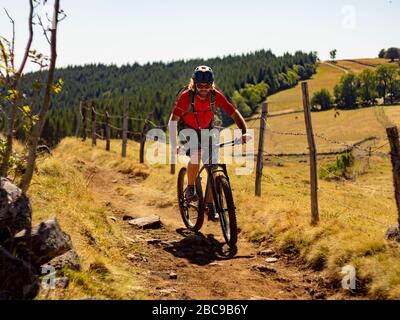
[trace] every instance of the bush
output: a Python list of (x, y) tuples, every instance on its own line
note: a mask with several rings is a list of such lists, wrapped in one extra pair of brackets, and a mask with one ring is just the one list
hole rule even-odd
[(319, 91), (314, 93), (314, 94), (311, 100), (311, 110), (314, 111), (323, 111), (331, 109), (333, 100), (331, 95), (327, 89), (325, 88), (324, 88)]
[(354, 156), (350, 153), (344, 153), (346, 154), (338, 155), (336, 158), (335, 163), (332, 164), (327, 167), (324, 167), (320, 169), (319, 174), (320, 179), (339, 179), (341, 178), (348, 179), (350, 178), (350, 174), (348, 170), (348, 169), (354, 165)]

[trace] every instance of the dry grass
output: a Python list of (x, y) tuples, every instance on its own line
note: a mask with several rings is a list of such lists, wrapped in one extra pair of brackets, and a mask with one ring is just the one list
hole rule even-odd
[[(65, 272), (71, 280), (68, 290), (57, 290), (43, 291), (38, 299), (78, 299), (90, 296), (103, 299), (142, 299), (145, 295), (139, 290), (141, 279), (137, 276), (138, 272), (127, 260), (126, 255), (137, 250), (136, 246), (126, 242), (122, 235), (109, 218), (108, 208), (94, 196), (89, 185), (90, 173), (98, 166), (113, 167), (117, 170), (122, 167), (137, 167), (138, 165), (129, 160), (122, 161), (115, 155), (96, 148), (92, 149), (89, 142), (83, 143), (73, 138), (68, 138), (63, 140), (54, 152), (54, 156), (39, 161), (39, 172), (34, 178), (29, 194), (32, 203), (34, 224), (51, 216), (56, 216), (64, 230), (71, 235), (74, 246), (81, 258), (82, 268), (81, 272), (66, 270)], [(104, 270), (109, 269), (108, 274), (100, 274), (97, 269), (89, 266), (99, 263), (103, 264)]]
[(345, 60), (338, 60), (336, 64), (338, 66), (346, 69), (357, 74), (361, 73), (364, 69), (374, 70), (375, 68), (371, 66), (367, 66), (362, 64), (351, 61)]
[[(317, 69), (317, 73), (308, 81), (309, 85), (310, 97), (315, 92), (320, 90), (323, 88), (327, 88), (332, 94), (334, 86), (339, 82), (341, 77), (344, 73), (339, 70), (329, 66), (325, 64), (320, 64)], [(302, 109), (302, 104), (301, 87), (299, 83), (297, 86), (288, 90), (282, 91), (269, 97), (268, 96), (269, 111), (272, 112), (290, 109)]]

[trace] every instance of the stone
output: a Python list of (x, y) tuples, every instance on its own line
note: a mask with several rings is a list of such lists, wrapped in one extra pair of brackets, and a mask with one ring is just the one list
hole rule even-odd
[(151, 216), (140, 218), (133, 219), (129, 221), (129, 224), (133, 226), (145, 229), (157, 229), (161, 228), (161, 224), (160, 217), (155, 215), (154, 215), (152, 216)]
[(275, 253), (274, 250), (270, 249), (265, 249), (267, 250), (263, 250), (259, 252), (259, 255), (264, 256), (270, 256), (274, 254)]
[(10, 181), (8, 179), (1, 177), (0, 188), (0, 244), (5, 241), (13, 237), (14, 235), (22, 230), (31, 228), (32, 219), (31, 221), (32, 211), (31, 206), (28, 198), (22, 194), (22, 191)]
[(122, 221), (127, 221), (135, 219), (135, 217), (130, 215), (124, 215), (122, 219), (124, 220)]
[(385, 235), (385, 239), (388, 240), (399, 242), (400, 242), (400, 231), (399, 224), (395, 224), (397, 225), (390, 226)]
[(162, 294), (166, 294), (177, 293), (177, 290), (175, 289), (162, 289), (158, 291)]
[(108, 218), (114, 222), (117, 222), (117, 218), (113, 216), (109, 216)]
[(265, 261), (268, 263), (275, 263), (279, 260), (276, 258), (267, 258)]
[(81, 270), (80, 259), (77, 253), (73, 248), (72, 250), (70, 250), (64, 254), (57, 257), (53, 259), (49, 262), (46, 264), (53, 267), (57, 270), (60, 270), (64, 268), (64, 267), (68, 268), (72, 270), (80, 271)]
[(0, 246), (0, 300), (18, 300), (33, 299), (38, 293), (40, 288), (39, 279), (34, 268), (25, 262), (11, 255), (10, 253)]
[(50, 219), (34, 227), (30, 232), (26, 230), (19, 232), (14, 238), (14, 247), (19, 256), (23, 258), (23, 260), (30, 261), (35, 266), (40, 266), (50, 261), (54, 258), (67, 252), (72, 249), (72, 244), (70, 236), (62, 231), (56, 218), (50, 218)]
[(263, 272), (268, 273), (276, 273), (277, 271), (273, 268), (269, 266), (261, 265), (255, 265), (254, 267), (253, 265), (253, 270), (259, 271), (265, 273)]
[(156, 245), (161, 243), (163, 241), (159, 239), (146, 239), (145, 242), (149, 244)]
[(177, 274), (174, 272), (170, 272), (169, 275), (169, 279), (175, 279), (173, 280), (177, 279)]

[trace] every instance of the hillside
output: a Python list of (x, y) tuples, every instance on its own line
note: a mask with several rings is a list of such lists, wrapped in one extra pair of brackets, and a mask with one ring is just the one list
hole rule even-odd
[[(112, 299), (373, 299), (400, 299), (400, 264), (399, 245), (384, 239), (385, 231), (398, 220), (392, 181), (392, 170), (384, 125), (389, 121), (400, 125), (400, 106), (364, 108), (336, 113), (332, 111), (313, 113), (312, 117), (318, 152), (336, 151), (371, 137), (376, 138), (362, 144), (353, 152), (355, 161), (347, 179), (333, 174), (319, 181), (319, 193), (320, 224), (316, 227), (310, 225), (310, 194), (308, 156), (286, 157), (278, 154), (307, 153), (307, 143), (302, 113), (269, 118), (266, 134), (265, 152), (273, 155), (265, 155), (261, 198), (254, 198), (254, 172), (247, 176), (236, 176), (235, 170), (243, 165), (235, 163), (228, 166), (234, 195), (240, 232), (238, 250), (234, 259), (221, 250), (222, 236), (219, 226), (208, 221), (202, 230), (202, 238), (197, 238), (183, 229), (176, 201), (176, 175), (169, 175), (169, 165), (138, 165), (138, 143), (129, 141), (127, 161), (120, 158), (121, 140), (111, 140), (112, 152), (105, 152), (104, 140), (93, 147), (74, 138), (64, 138), (54, 151), (54, 156), (39, 160), (39, 169), (30, 191), (35, 221), (56, 214), (63, 228), (71, 235), (82, 260), (83, 270), (79, 272), (63, 271), (71, 280), (68, 289), (42, 292), (39, 298), (66, 299), (89, 297)], [(145, 232), (134, 229), (123, 220), (124, 216), (144, 216), (156, 214), (161, 217), (163, 229)], [(320, 88), (332, 82), (344, 72), (322, 63), (310, 84), (310, 88)], [(302, 95), (298, 86), (270, 97), (271, 101), (284, 101), (275, 110), (287, 110)], [(351, 292), (340, 289), (342, 267), (349, 265), (356, 267), (357, 289)], [(277, 261), (272, 267), (276, 272), (260, 273), (256, 266), (266, 260), (259, 253), (267, 248)], [(322, 172), (335, 161), (335, 156), (318, 156), (318, 171)], [(258, 120), (248, 122), (250, 128), (258, 128)], [(148, 142), (147, 150), (156, 142)], [(256, 129), (255, 142), (259, 138)]]
[[(84, 98), (90, 106), (94, 98), (98, 111), (104, 112), (108, 111), (112, 117), (111, 124), (120, 128), (124, 97), (129, 103), (129, 116), (135, 118), (145, 118), (149, 113), (153, 114), (153, 121), (163, 126), (167, 122), (172, 108), (177, 98), (178, 91), (187, 84), (196, 66), (204, 64), (211, 66), (215, 73), (217, 86), (229, 97), (233, 96), (234, 91), (243, 88), (247, 84), (265, 82), (268, 86), (268, 92), (271, 94), (294, 86), (298, 81), (310, 78), (315, 71), (315, 64), (317, 60), (315, 53), (309, 53), (297, 52), (293, 54), (287, 53), (281, 56), (274, 55), (271, 51), (260, 50), (252, 53), (237, 55), (232, 55), (204, 60), (199, 59), (166, 63), (158, 62), (141, 65), (137, 64), (118, 66), (97, 64), (81, 66), (72, 66), (56, 70), (55, 79), (62, 78), (65, 84), (60, 93), (54, 97), (43, 133), (44, 140), (51, 144), (55, 144), (63, 138), (74, 134), (77, 126), (80, 100)], [(24, 90), (30, 96), (35, 94), (30, 84), (36, 79), (43, 81), (45, 74), (31, 73), (25, 76)], [(144, 122), (129, 119), (128, 127), (131, 132), (141, 131)], [(110, 133), (114, 138), (118, 137), (118, 131)], [(221, 113), (224, 122), (228, 123), (229, 119)], [(23, 136), (21, 131), (18, 136)]]

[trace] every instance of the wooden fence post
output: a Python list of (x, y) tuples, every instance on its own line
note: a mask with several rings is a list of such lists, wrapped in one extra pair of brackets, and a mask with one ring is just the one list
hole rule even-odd
[(144, 152), (146, 139), (146, 135), (150, 126), (149, 119), (151, 118), (152, 114), (152, 113), (147, 116), (147, 117), (144, 124), (141, 135), (140, 148), (140, 163), (144, 163)]
[(76, 126), (75, 131), (75, 137), (79, 137), (80, 125), (81, 125), (83, 104), (83, 99), (81, 99), (80, 102), (79, 109), (78, 113)]
[(82, 136), (82, 141), (85, 141), (87, 137), (87, 129), (88, 131), (87, 124), (87, 115), (88, 107), (86, 102), (84, 100), (82, 103), (82, 110), (81, 108), (82, 114), (83, 129)]
[(263, 167), (264, 145), (265, 130), (267, 118), (268, 110), (268, 105), (265, 101), (262, 105), (262, 113), (260, 123), (259, 141), (257, 159), (256, 173), (255, 190), (255, 194), (257, 197), (261, 197), (261, 184)]
[(317, 192), (318, 188), (317, 173), (317, 166), (316, 147), (313, 133), (310, 107), (308, 86), (308, 82), (302, 82), (302, 90), (304, 113), (306, 127), (308, 143), (309, 147), (310, 161), (310, 169), (311, 191), (311, 206), (312, 220), (312, 224), (316, 225), (319, 221), (318, 198), (318, 194)]
[(105, 112), (106, 116), (105, 128), (106, 144), (106, 151), (110, 151), (110, 117), (108, 111)]
[(400, 152), (399, 135), (398, 130), (396, 126), (392, 127), (386, 128), (388, 139), (390, 144), (391, 152), (391, 158), (393, 173), (393, 181), (395, 193), (395, 199), (397, 207), (398, 213), (398, 222), (400, 227)]
[(123, 121), (122, 130), (123, 128), (122, 135), (122, 157), (125, 158), (126, 158), (127, 148), (127, 139), (128, 123), (129, 103), (127, 99), (128, 98), (124, 98), (123, 111)]
[(95, 108), (96, 110), (96, 105), (94, 100), (92, 100), (92, 109), (91, 107), (92, 115), (92, 146), (95, 146), (97, 144), (96, 127), (96, 113)]

